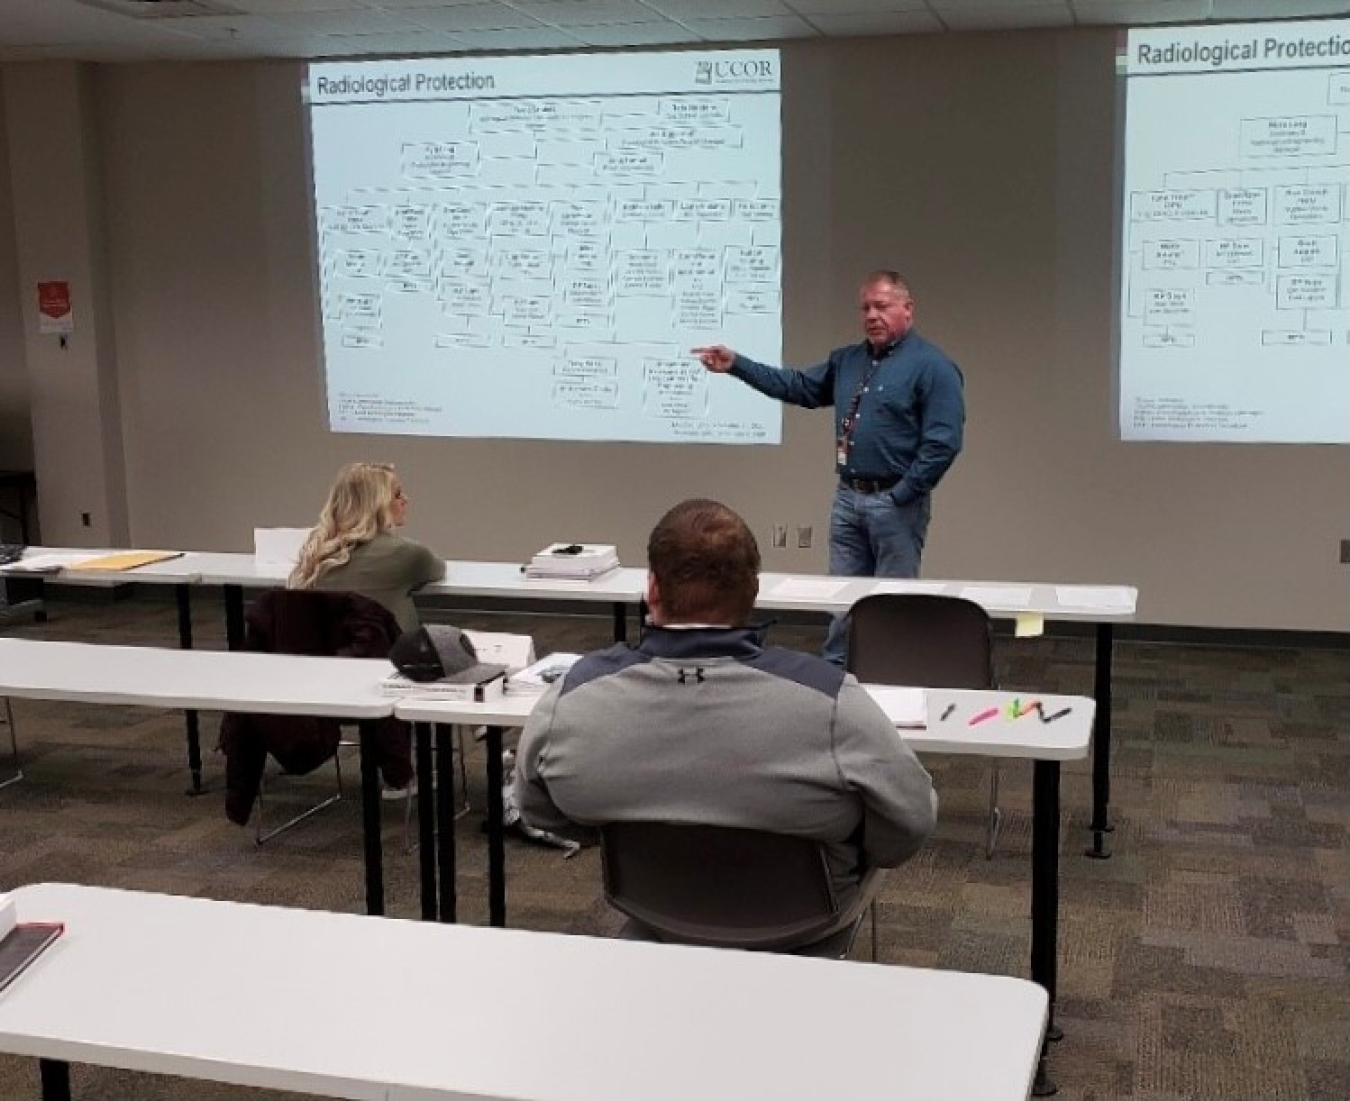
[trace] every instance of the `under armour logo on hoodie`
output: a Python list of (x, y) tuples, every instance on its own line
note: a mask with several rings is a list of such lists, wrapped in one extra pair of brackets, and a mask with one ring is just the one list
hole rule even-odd
[(689, 678), (693, 678), (694, 683), (703, 683), (705, 679), (704, 672), (701, 667), (697, 667), (692, 671), (680, 668), (678, 672), (678, 683), (684, 685), (690, 682)]

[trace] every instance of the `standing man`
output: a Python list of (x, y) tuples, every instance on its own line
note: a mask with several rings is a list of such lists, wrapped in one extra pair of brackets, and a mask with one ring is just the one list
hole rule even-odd
[[(914, 303), (907, 282), (895, 271), (881, 270), (867, 275), (860, 289), (860, 309), (865, 341), (833, 350), (825, 363), (802, 371), (759, 364), (720, 344), (692, 349), (707, 370), (734, 376), (765, 395), (806, 408), (835, 407), (835, 468), (839, 480), (831, 511), (829, 573), (844, 576), (917, 577), (931, 511), (931, 492), (961, 450), (965, 415), (962, 374), (942, 351), (913, 330)], [(823, 653), (830, 661), (843, 662), (845, 631), (842, 620), (835, 620)]]
[(561, 834), (615, 822), (650, 820), (759, 829), (823, 842), (842, 911), (847, 911), (870, 870), (897, 866), (917, 851), (934, 828), (937, 802), (929, 776), (883, 712), (853, 677), (813, 655), (765, 646), (750, 620), (758, 590), (759, 552), (753, 535), (739, 514), (713, 500), (688, 500), (670, 510), (649, 535), (647, 599), (651, 619), (637, 647), (622, 644), (585, 656), (548, 690), (522, 730), (514, 782), (516, 799), (526, 823)]

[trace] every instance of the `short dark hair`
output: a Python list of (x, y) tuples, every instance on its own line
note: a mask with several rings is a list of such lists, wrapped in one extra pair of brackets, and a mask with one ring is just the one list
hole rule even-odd
[(650, 534), (647, 551), (649, 568), (658, 585), (662, 612), (667, 619), (743, 626), (749, 621), (757, 595), (761, 558), (755, 537), (743, 519), (727, 506), (709, 499), (690, 499), (667, 511)]

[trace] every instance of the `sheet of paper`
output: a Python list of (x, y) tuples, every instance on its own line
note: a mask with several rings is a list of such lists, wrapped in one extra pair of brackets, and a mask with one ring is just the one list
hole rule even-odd
[(576, 661), (580, 660), (581, 654), (566, 652), (555, 652), (535, 662), (531, 665), (510, 677), (508, 688), (531, 689), (541, 691), (567, 672)]
[(1125, 610), (1133, 608), (1135, 602), (1130, 590), (1124, 587), (1058, 585), (1055, 590), (1060, 607), (1071, 608)]
[(770, 595), (787, 599), (802, 599), (825, 600), (831, 599), (848, 586), (848, 581), (820, 580), (793, 577), (782, 580), (772, 589)]
[(909, 593), (932, 594), (944, 594), (948, 587), (948, 583), (939, 581), (927, 581), (915, 579), (883, 579), (877, 581), (871, 590), (872, 594), (904, 594)]
[(926, 692), (921, 688), (868, 685), (867, 690), (893, 724), (899, 727), (916, 728), (927, 727)]
[(300, 550), (311, 529), (305, 528), (254, 528), (255, 560), (260, 563), (294, 566), (298, 560)]
[(464, 634), (472, 642), (479, 661), (483, 663), (506, 666), (508, 674), (517, 672), (535, 663), (535, 655), (533, 637), (526, 635), (465, 629)]
[(62, 569), (76, 567), (99, 556), (84, 552), (54, 552), (37, 555), (29, 555), (3, 568), (6, 572), (22, 573), (26, 572), (39, 573), (57, 572)]
[(989, 586), (971, 585), (962, 589), (958, 595), (987, 607), (1006, 608), (1020, 608), (1029, 606), (1033, 592), (1032, 586)]

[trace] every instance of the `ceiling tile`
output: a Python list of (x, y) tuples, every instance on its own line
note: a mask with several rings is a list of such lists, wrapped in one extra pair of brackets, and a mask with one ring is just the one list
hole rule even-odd
[[(189, 3), (137, 7), (128, 0), (0, 0), (0, 48), (6, 56), (75, 57), (93, 59), (304, 56), (319, 48), (401, 54), (430, 41), (422, 31), (435, 33), (437, 46), (414, 52), (574, 48), (582, 46), (642, 46), (700, 40), (731, 43), (807, 37), (1004, 29), (1063, 25), (1059, 12), (1067, 10), (1076, 24), (1122, 26), (1269, 18), (1324, 17), (1350, 14), (1350, 0), (193, 0)], [(346, 41), (328, 44), (334, 34)]]
[(572, 34), (592, 46), (656, 45), (699, 42), (703, 39), (696, 33), (674, 22), (662, 21), (636, 24), (579, 27), (569, 28)]
[(817, 14), (808, 17), (813, 24), (826, 34), (833, 36), (854, 36), (867, 35), (938, 32), (944, 29), (937, 17), (928, 11), (911, 11), (890, 13), (877, 12), (871, 13), (831, 15)]
[(955, 31), (1070, 26), (1074, 23), (1073, 14), (1064, 0), (1029, 4), (1012, 9), (1006, 5), (992, 3), (988, 0), (973, 5), (945, 8), (937, 12), (946, 29)]
[(510, 0), (512, 7), (550, 25), (562, 27), (625, 24), (637, 24), (654, 21), (654, 14), (651, 9), (633, 0)]
[(495, 30), (465, 30), (456, 33), (455, 37), (462, 40), (468, 50), (495, 51), (576, 48), (582, 44), (578, 38), (558, 29), (537, 24), (531, 27)]
[(795, 12), (806, 16), (823, 15), (835, 16), (924, 11), (928, 10), (930, 0), (785, 0)]
[(464, 43), (456, 36), (441, 32), (422, 31), (414, 34), (390, 34), (351, 36), (326, 36), (313, 42), (313, 48), (306, 56), (323, 57), (399, 56), (446, 53), (465, 49)]
[(364, 3), (371, 4), (384, 8), (397, 10), (463, 6), (482, 2), (482, 0), (363, 0)]
[(162, 19), (155, 22), (156, 27), (210, 40), (240, 41), (245, 40), (259, 40), (278, 36), (281, 30), (266, 17), (254, 15), (236, 15)]
[[(641, 0), (644, 4), (654, 10), (682, 21), (687, 17), (724, 18), (733, 15), (738, 17), (790, 16), (795, 12), (779, 0), (708, 0)], [(802, 8), (798, 3), (795, 7), (798, 13)]]
[(321, 12), (278, 12), (265, 17), (285, 33), (356, 35), (397, 32), (417, 28), (408, 18), (374, 8), (352, 10)]
[(400, 9), (402, 16), (422, 27), (453, 32), (466, 31), (490, 31), (520, 28), (534, 28), (540, 26), (539, 22), (527, 14), (501, 3), (491, 2), (476, 2), (440, 9)]
[(1217, 19), (1241, 19), (1246, 20), (1288, 16), (1316, 17), (1340, 15), (1350, 15), (1350, 3), (1345, 0), (1290, 0), (1286, 3), (1274, 3), (1270, 0), (1213, 0), (1213, 16)]
[(344, 43), (343, 52), (348, 55), (352, 52), (346, 45), (365, 44), (371, 54), (415, 53), (420, 54), (433, 53), (438, 51), (464, 49), (464, 44), (457, 36), (443, 31), (418, 30), (412, 32), (351, 36), (325, 36), (325, 41)]
[(1132, 24), (1201, 21), (1209, 14), (1209, 0), (1069, 0), (1078, 24), (1103, 24), (1127, 26)]
[(795, 16), (780, 17), (713, 19), (683, 19), (685, 25), (711, 42), (754, 41), (788, 38), (820, 37), (820, 32), (804, 20)]
[(265, 15), (280, 12), (296, 13), (301, 12), (334, 11), (374, 7), (388, 7), (393, 5), (386, 3), (378, 3), (374, 0), (206, 0), (217, 7), (223, 7), (236, 10), (244, 13)]

